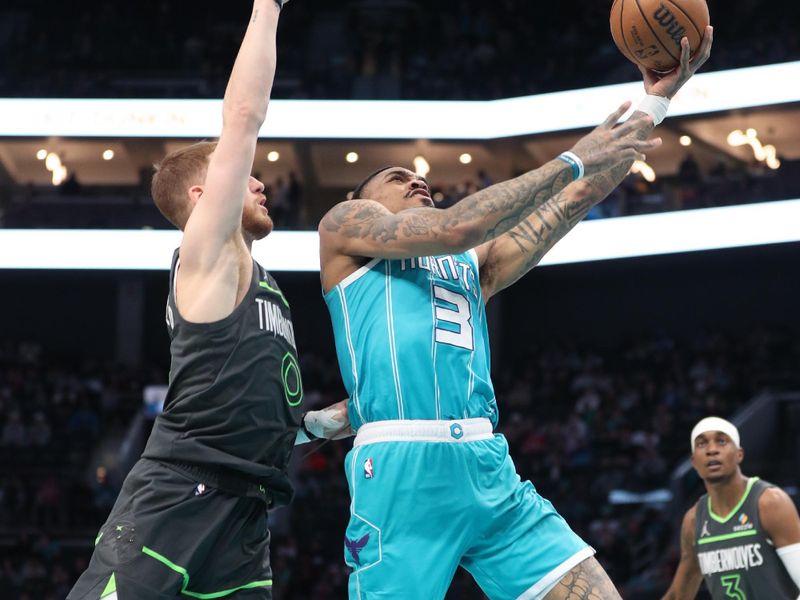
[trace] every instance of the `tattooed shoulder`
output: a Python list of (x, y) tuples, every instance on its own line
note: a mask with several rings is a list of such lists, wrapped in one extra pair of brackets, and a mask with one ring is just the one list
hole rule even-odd
[(370, 239), (384, 242), (396, 239), (399, 222), (388, 210), (376, 202), (367, 200), (349, 200), (341, 203), (333, 207), (325, 216), (321, 224), (321, 231), (346, 238)]

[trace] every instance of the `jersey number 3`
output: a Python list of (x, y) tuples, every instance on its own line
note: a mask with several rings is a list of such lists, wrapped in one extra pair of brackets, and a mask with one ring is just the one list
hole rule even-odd
[(432, 286), (436, 299), (449, 306), (435, 305), (435, 314), (437, 322), (435, 333), (436, 342), (442, 343), (463, 348), (472, 351), (474, 347), (471, 307), (467, 298), (460, 294), (439, 286)]
[(746, 596), (739, 586), (740, 582), (740, 577), (739, 573), (734, 575), (729, 575), (721, 577), (721, 582), (725, 589), (726, 597), (738, 600), (747, 600)]

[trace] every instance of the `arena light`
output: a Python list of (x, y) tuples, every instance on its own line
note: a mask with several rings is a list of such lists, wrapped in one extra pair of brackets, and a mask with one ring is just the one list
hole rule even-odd
[(732, 131), (727, 137), (727, 141), (730, 146), (735, 147), (746, 145), (750, 145), (753, 151), (755, 159), (760, 162), (764, 162), (771, 169), (776, 170), (780, 167), (781, 163), (777, 156), (777, 151), (774, 145), (763, 145), (759, 138), (756, 130), (749, 127), (746, 131), (736, 130)]
[[(626, 99), (637, 101), (644, 93), (641, 82), (637, 82), (493, 101), (438, 102), (434, 101), (337, 101), (273, 100), (261, 136), (275, 139), (493, 139), (591, 127), (604, 120), (608, 113)], [(91, 99), (8, 99), (0, 99), (0, 137), (15, 137), (212, 138), (220, 134), (222, 121), (221, 100)], [(674, 117), (796, 102), (800, 101), (800, 86), (785, 84), (791, 81), (800, 81), (800, 61), (701, 74), (691, 79), (671, 103), (670, 115)]]
[(68, 173), (67, 167), (63, 165), (58, 154), (52, 152), (47, 154), (44, 160), (46, 169), (52, 173), (52, 184), (55, 186), (59, 186), (66, 180)]
[(347, 162), (352, 164), (358, 162), (358, 161), (360, 157), (359, 157), (358, 153), (354, 152), (350, 152), (346, 154), (345, 159)]
[(681, 146), (687, 147), (691, 145), (693, 141), (691, 137), (687, 135), (682, 135), (679, 139)]
[(110, 149), (106, 149), (102, 154), (102, 156), (103, 160), (108, 161), (112, 160), (115, 156), (114, 150)]
[(39, 149), (36, 154), (36, 158), (41, 161), (46, 159), (48, 155), (48, 151), (45, 149)]
[(643, 161), (635, 161), (631, 167), (630, 172), (640, 174), (646, 181), (651, 183), (656, 180), (656, 174), (653, 168), (647, 163)]
[[(581, 223), (547, 254), (541, 265), (552, 265), (783, 243), (800, 242), (800, 199), (794, 200), (590, 221)], [(0, 269), (141, 270), (168, 270), (173, 250), (180, 244), (180, 232), (144, 230), (0, 230)], [(275, 271), (317, 271), (319, 267), (318, 232), (277, 232), (253, 245), (254, 256), (268, 269)]]
[(276, 162), (280, 159), (280, 155), (279, 152), (275, 151), (270, 151), (267, 156), (267, 160), (270, 162)]
[(424, 157), (420, 155), (415, 157), (413, 161), (415, 172), (418, 175), (422, 177), (427, 177), (430, 171), (430, 165)]
[(464, 153), (460, 155), (459, 160), (462, 164), (466, 165), (471, 163), (473, 159), (472, 158), (471, 154), (468, 153)]

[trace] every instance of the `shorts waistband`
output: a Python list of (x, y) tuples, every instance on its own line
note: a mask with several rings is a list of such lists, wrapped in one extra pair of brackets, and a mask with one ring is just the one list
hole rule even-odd
[(462, 443), (493, 438), (493, 427), (491, 421), (486, 418), (472, 418), (460, 420), (397, 420), (373, 422), (362, 425), (358, 430), (354, 443), (354, 447), (366, 444), (401, 441)]
[(195, 478), (198, 482), (232, 495), (239, 496), (257, 498), (263, 501), (269, 506), (272, 501), (272, 495), (265, 485), (251, 479), (244, 475), (225, 469), (212, 468), (195, 464), (178, 461), (157, 461), (190, 477)]

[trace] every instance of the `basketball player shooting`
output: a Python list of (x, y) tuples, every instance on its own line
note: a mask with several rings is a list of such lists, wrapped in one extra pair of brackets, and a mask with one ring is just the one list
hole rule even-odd
[(694, 427), (690, 437), (692, 465), (704, 483), (706, 492), (684, 516), (680, 535), (681, 557), (674, 579), (663, 600), (691, 600), (695, 597), (704, 578), (713, 600), (748, 599), (796, 600), (800, 591), (800, 518), (792, 500), (782, 489), (756, 477), (745, 477), (740, 468), (744, 457), (738, 429), (729, 421), (716, 417), (709, 417), (702, 420)]
[(289, 304), (272, 276), (251, 257), (251, 243), (268, 235), (273, 228), (261, 182), (250, 176), (259, 131), (265, 119), (276, 65), (276, 30), (283, 1), (255, 0), (251, 17), (228, 84), (223, 103), (223, 127), (218, 142), (196, 144), (166, 156), (153, 178), (153, 199), (163, 214), (185, 234), (173, 257), (166, 317), (171, 343), (170, 381), (163, 413), (158, 416), (143, 454), (127, 477), (109, 518), (98, 534), (90, 564), (68, 596), (70, 600), (207, 598), (266, 599), (272, 598), (267, 508), (287, 503), (293, 495), (286, 468), (293, 445), (310, 437), (329, 437), (346, 423), (343, 406), (309, 413), (301, 426), (303, 392)]
[(350, 598), (443, 599), (458, 565), (465, 567), (490, 599), (609, 600), (620, 596), (588, 547), (529, 482), (520, 482), (503, 436), (492, 434), (499, 416), (490, 375), (489, 347), (484, 302), (531, 270), (551, 247), (571, 229), (626, 176), (633, 161), (659, 145), (659, 140), (645, 141), (665, 113), (669, 100), (709, 57), (713, 31), (709, 28), (693, 61), (684, 37), (679, 67), (663, 77), (645, 70), (644, 81), (648, 96), (628, 122), (616, 125), (630, 105), (623, 105), (569, 151), (530, 173), (480, 191), (445, 210), (434, 209), (427, 181), (402, 167), (388, 167), (371, 174), (355, 190), (353, 199), (334, 206), (320, 222), (322, 286), (331, 316), (342, 377), (350, 395), (349, 418), (358, 435), (345, 463), (351, 498), (351, 516), (345, 538), (345, 558), (353, 569), (349, 583)]

